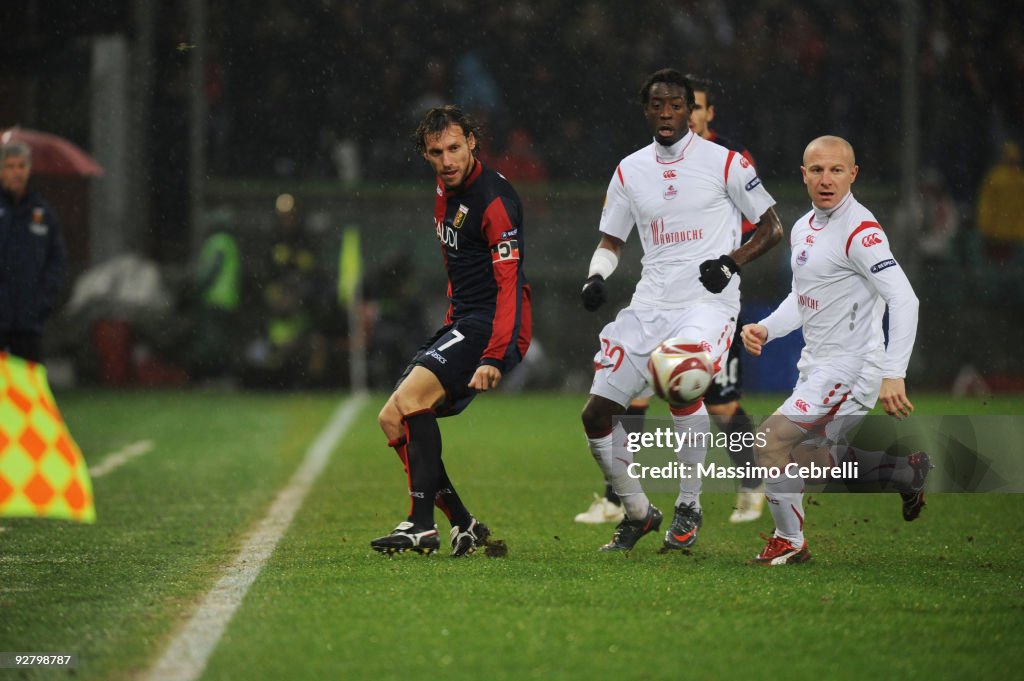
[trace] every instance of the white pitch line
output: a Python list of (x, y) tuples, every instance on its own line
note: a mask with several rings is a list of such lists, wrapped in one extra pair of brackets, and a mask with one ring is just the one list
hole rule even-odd
[(206, 595), (197, 610), (170, 644), (162, 656), (143, 678), (149, 681), (195, 681), (203, 672), (227, 625), (288, 527), (312, 486), (326, 465), (333, 449), (346, 432), (366, 398), (364, 394), (356, 394), (341, 403), (327, 424), (307, 451), (303, 461), (287, 485), (277, 496), (265, 516), (247, 538), (240, 552), (225, 569), (220, 579)]
[(154, 443), (150, 440), (143, 440), (128, 445), (117, 451), (111, 453), (105, 457), (101, 463), (89, 468), (89, 474), (94, 478), (103, 476), (113, 471), (130, 460), (147, 453), (153, 449)]

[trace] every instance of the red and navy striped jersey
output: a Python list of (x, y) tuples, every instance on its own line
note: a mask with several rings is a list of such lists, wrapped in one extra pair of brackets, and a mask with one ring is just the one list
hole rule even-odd
[(446, 324), (468, 316), (490, 322), (492, 326), (490, 341), (481, 358), (481, 364), (489, 364), (505, 371), (505, 358), (515, 351), (524, 356), (529, 345), (532, 329), (530, 290), (523, 268), (525, 253), (522, 204), (518, 195), (506, 178), (475, 160), (473, 169), (459, 188), (447, 191), (438, 178), (434, 213), (436, 234), (441, 245), (448, 277), (448, 295), (450, 304), (446, 317)]

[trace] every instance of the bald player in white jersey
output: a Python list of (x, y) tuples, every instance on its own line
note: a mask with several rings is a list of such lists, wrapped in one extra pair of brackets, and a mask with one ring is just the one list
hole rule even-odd
[[(742, 155), (705, 140), (689, 130), (688, 120), (695, 96), (687, 79), (677, 70), (664, 69), (651, 75), (641, 89), (641, 103), (655, 141), (622, 160), (612, 176), (600, 224), (601, 240), (593, 256), (581, 299), (588, 310), (596, 310), (607, 298), (605, 281), (616, 267), (623, 244), (635, 225), (643, 245), (643, 271), (630, 305), (602, 330), (590, 397), (581, 414), (591, 452), (623, 503), (626, 516), (602, 551), (630, 550), (643, 535), (659, 530), (663, 514), (649, 502), (638, 480), (627, 474), (633, 456), (620, 445), (624, 434), (621, 424), (613, 428), (613, 418), (623, 414), (634, 396), (650, 394), (645, 363), (656, 346), (668, 338), (684, 336), (699, 342), (717, 362), (731, 344), (740, 305), (739, 269), (762, 254), (782, 238), (781, 225), (772, 207), (775, 202), (762, 185), (752, 165)], [(693, 545), (701, 524), (700, 479), (681, 477), (674, 518), (663, 543), (667, 548), (682, 549)], [(672, 411), (676, 433), (687, 435), (710, 433), (708, 411), (700, 399), (688, 408)], [(679, 461), (690, 467), (705, 461), (707, 439), (692, 442), (678, 449)], [(741, 247), (742, 216), (759, 225), (753, 237)]]
[[(802, 327), (805, 345), (798, 364), (799, 378), (792, 394), (761, 427), (755, 451), (760, 466), (784, 468), (791, 461), (829, 466), (856, 460), (860, 473), (854, 482), (881, 481), (892, 483), (903, 497), (903, 518), (915, 520), (924, 504), (923, 482), (931, 465), (926, 454), (918, 452), (904, 458), (853, 449), (838, 442), (880, 399), (887, 413), (901, 420), (914, 410), (906, 394), (904, 378), (915, 338), (919, 303), (906, 276), (891, 252), (887, 236), (872, 213), (856, 200), (850, 189), (859, 171), (851, 145), (841, 137), (827, 136), (814, 139), (804, 151), (802, 173), (813, 207), (793, 225), (790, 238), (793, 279), (792, 292), (773, 313), (759, 323), (745, 325), (742, 330), (743, 346), (754, 355), (760, 355), (763, 344)], [(803, 532), (803, 480), (783, 474), (766, 480), (766, 496), (777, 529), (754, 562), (768, 566), (803, 562), (810, 558)], [(885, 344), (881, 321), (887, 305), (889, 310), (889, 343)]]

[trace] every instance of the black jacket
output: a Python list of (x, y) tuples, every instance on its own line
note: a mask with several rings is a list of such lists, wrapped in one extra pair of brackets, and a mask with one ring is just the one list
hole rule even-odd
[(29, 189), (18, 204), (6, 191), (0, 191), (0, 331), (9, 331), (41, 333), (46, 317), (55, 303), (66, 278), (67, 264), (66, 248), (57, 222), (48, 204), (35, 192)]

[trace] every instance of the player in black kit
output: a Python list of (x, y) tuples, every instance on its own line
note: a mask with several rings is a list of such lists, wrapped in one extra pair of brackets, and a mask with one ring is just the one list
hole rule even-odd
[(449, 479), (441, 458), (442, 444), (437, 418), (461, 413), (478, 392), (491, 389), (523, 359), (531, 339), (530, 289), (523, 271), (524, 243), (521, 200), (506, 178), (476, 160), (477, 130), (472, 120), (456, 106), (432, 108), (415, 131), (415, 146), (437, 174), (434, 223), (448, 275), (449, 306), (443, 327), (418, 350), (379, 415), (380, 426), (404, 464), (409, 478), (410, 514), (389, 534), (372, 540), (371, 547), (386, 554), (410, 550), (427, 554), (441, 547), (433, 511), (435, 504), (451, 521), (451, 556), (456, 557), (470, 554), (488, 538), (489, 530), (469, 513)]

